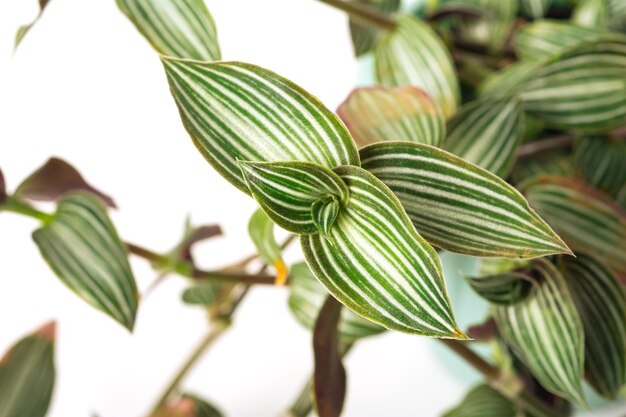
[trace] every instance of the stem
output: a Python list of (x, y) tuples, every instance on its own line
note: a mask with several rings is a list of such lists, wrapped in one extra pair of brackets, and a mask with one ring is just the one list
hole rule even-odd
[(28, 216), (37, 219), (41, 221), (45, 224), (51, 221), (53, 217), (53, 215), (43, 212), (16, 198), (8, 196), (0, 206), (0, 210), (4, 210)]
[(362, 4), (356, 2), (340, 0), (318, 0), (321, 2), (346, 12), (349, 16), (363, 24), (382, 30), (391, 30), (395, 28), (396, 23), (394, 19), (380, 12), (373, 7)]
[(196, 347), (188, 358), (183, 364), (170, 383), (161, 395), (149, 415), (156, 414), (159, 409), (166, 404), (167, 400), (176, 390), (181, 381), (185, 378), (187, 374), (195, 364), (202, 356), (205, 352), (219, 337), (223, 333), (227, 330), (230, 325), (229, 320), (220, 320), (214, 322), (212, 328)]
[(521, 159), (526, 158), (545, 151), (568, 148), (572, 146), (574, 140), (574, 136), (569, 134), (562, 135), (543, 140), (539, 140), (522, 145), (518, 150), (517, 154), (517, 158)]

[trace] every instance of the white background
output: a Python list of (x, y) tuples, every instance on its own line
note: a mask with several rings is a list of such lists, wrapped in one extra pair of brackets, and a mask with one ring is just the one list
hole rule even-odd
[[(254, 202), (218, 176), (196, 151), (182, 127), (157, 56), (116, 7), (114, 1), (54, 0), (14, 56), (11, 47), (16, 27), (31, 20), (37, 12), (35, 0), (1, 0), (0, 5), (0, 165), (11, 188), (52, 155), (61, 157), (78, 167), (89, 181), (115, 198), (120, 209), (112, 215), (123, 238), (163, 252), (178, 240), (186, 214), (196, 223), (220, 223), (226, 235), (200, 247), (196, 254), (206, 268), (218, 266), (253, 251), (246, 232), (247, 220), (255, 207)], [(36, 221), (4, 213), (0, 215), (0, 351), (4, 351), (18, 338), (51, 318), (59, 321), (57, 350), (58, 376), (50, 417), (87, 416), (94, 412), (103, 417), (143, 416), (193, 345), (205, 334), (207, 325), (203, 313), (179, 302), (186, 281), (172, 276), (141, 304), (136, 328), (132, 336), (107, 317), (91, 309), (64, 287), (46, 267), (30, 238)], [(312, 370), (311, 336), (293, 320), (287, 308), (285, 289), (255, 288), (236, 314), (234, 328), (218, 342), (184, 382), (185, 387), (215, 401), (228, 415), (236, 417), (278, 416), (292, 400)], [(352, 55), (345, 16), (313, 0), (207, 0), (217, 24), (224, 59), (246, 61), (265, 66), (297, 82), (334, 109), (355, 84), (357, 64)], [(477, 378), (466, 365), (450, 357), (444, 367), (433, 340), (392, 333), (359, 343), (346, 361), (349, 379), (345, 416), (437, 416), (464, 395), (467, 379)], [(132, 263), (140, 289), (146, 288), (156, 276), (143, 260), (134, 259)], [(299, 259), (298, 250), (291, 250), (289, 259)]]

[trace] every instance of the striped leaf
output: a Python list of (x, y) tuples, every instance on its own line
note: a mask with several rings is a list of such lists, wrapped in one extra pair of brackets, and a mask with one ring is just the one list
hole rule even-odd
[(37, 15), (34, 20), (30, 23), (19, 27), (15, 37), (14, 46), (14, 50), (19, 46), (23, 39), (30, 30), (37, 22), (41, 17), (50, 0), (38, 0), (39, 7), (39, 11)]
[(404, 332), (439, 337), (466, 338), (456, 326), (445, 287), (440, 261), (437, 254), (415, 230), (397, 198), (380, 180), (361, 168), (350, 166), (335, 168), (336, 173), (344, 180), (350, 191), (350, 202), (340, 213), (329, 235), (325, 238), (318, 234), (302, 236), (301, 241), (304, 254), (307, 262), (318, 279), (334, 297), (358, 314), (385, 327)]
[(221, 56), (214, 21), (203, 0), (116, 0), (119, 8), (123, 12), (158, 53), (167, 56), (205, 61), (219, 60)]
[(447, 129), (448, 133), (445, 144), (445, 149), (463, 158), (504, 178), (508, 176), (513, 166), (518, 148), (523, 138), (524, 130), (522, 103), (515, 96), (498, 99), (490, 99), (473, 102), (463, 107), (449, 120)]
[(83, 192), (74, 192), (60, 200), (56, 213), (51, 221), (33, 233), (33, 237), (43, 257), (61, 281), (87, 303), (110, 316), (129, 330), (133, 329), (138, 303), (138, 294), (134, 278), (128, 262), (127, 252), (108, 216), (103, 202), (90, 194)]
[[(299, 323), (309, 329), (313, 329), (316, 319), (328, 293), (324, 288), (317, 280), (305, 262), (301, 262), (291, 266), (290, 270), (289, 285), (290, 294), (288, 301), (289, 308)], [(340, 321), (338, 327), (342, 341), (351, 342), (364, 337), (380, 334), (386, 329), (356, 314), (348, 309), (342, 309)]]
[(574, 161), (570, 152), (565, 152), (559, 150), (551, 152), (545, 152), (535, 155), (531, 158), (526, 158), (522, 160), (518, 160), (512, 172), (512, 178), (514, 183), (518, 184), (531, 178), (538, 176), (544, 176), (549, 175), (554, 176), (569, 177), (574, 175), (575, 171)]
[(520, 415), (516, 407), (512, 402), (497, 391), (486, 384), (482, 384), (471, 389), (459, 405), (445, 413), (442, 417), (519, 417)]
[(539, 19), (546, 15), (549, 8), (552, 4), (554, 0), (519, 0), (519, 5), (522, 12), (526, 15), (534, 19)]
[(543, 60), (531, 59), (533, 60), (521, 60), (516, 62), (502, 70), (494, 73), (486, 78), (480, 86), (479, 89), (481, 97), (491, 97), (498, 98), (508, 94), (512, 95), (518, 93), (520, 86), (530, 78), (537, 71), (545, 64)]
[(52, 397), (55, 380), (54, 350), (55, 346), (55, 322), (50, 322), (30, 335), (22, 339), (13, 346), (9, 350), (0, 361), (0, 417), (45, 417)]
[(577, 258), (566, 258), (562, 259), (561, 267), (585, 329), (585, 363), (586, 377), (599, 394), (611, 399), (615, 399), (621, 389), (626, 383), (626, 299), (624, 291), (615, 277), (599, 262), (590, 256), (578, 254)]
[(248, 229), (249, 234), (254, 244), (261, 259), (268, 265), (273, 266), (276, 271), (276, 285), (282, 285), (286, 282), (288, 270), (282, 258), (281, 249), (274, 236), (274, 224), (268, 215), (261, 209), (257, 209), (250, 218)]
[(520, 260), (505, 258), (481, 258), (478, 270), (478, 277), (485, 277), (493, 275), (498, 275), (510, 272), (517, 268), (526, 268), (531, 262), (527, 260)]
[(445, 45), (435, 32), (425, 23), (410, 16), (399, 16), (395, 29), (382, 37), (375, 50), (375, 59), (376, 75), (379, 83), (390, 86), (401, 86), (412, 85), (423, 89), (440, 105), (445, 116), (450, 117), (456, 109), (460, 97), (458, 81), (451, 57)]
[(588, 137), (581, 140), (576, 146), (575, 159), (578, 168), (585, 178), (588, 183), (595, 187), (605, 191), (612, 195), (616, 195), (620, 188), (626, 184), (626, 143), (622, 141), (615, 141), (602, 137)]
[(626, 211), (620, 207), (606, 195), (577, 180), (558, 177), (538, 177), (522, 185), (522, 191), (530, 203), (537, 211), (556, 231), (575, 252), (591, 253), (598, 257), (601, 261), (620, 273), (626, 273), (626, 258), (624, 254), (626, 250)]
[(481, 277), (468, 278), (467, 281), (474, 291), (493, 304), (510, 305), (517, 303), (523, 300), (528, 296), (532, 284), (530, 278), (525, 274), (518, 272), (508, 272), (503, 274)]
[(460, 38), (472, 42), (488, 45), (493, 48), (500, 48), (507, 39), (512, 28), (517, 13), (518, 5), (517, 0), (457, 0), (453, 2), (448, 1), (446, 4), (449, 8), (451, 3), (455, 6), (467, 7), (471, 10), (475, 10), (482, 15), (480, 18), (472, 17), (460, 21)]
[(521, 360), (530, 370), (535, 378), (549, 391), (584, 407), (585, 401), (582, 392), (584, 345), (584, 330), (579, 316), (564, 279), (557, 269), (546, 261), (537, 260), (534, 266), (532, 287), (528, 296), (522, 301), (509, 306), (494, 305), (493, 310), (500, 334)]
[(436, 146), (440, 145), (445, 136), (445, 120), (438, 104), (433, 101), (430, 96), (421, 89), (409, 86), (400, 88), (392, 88), (381, 86), (355, 89), (350, 95), (339, 107), (337, 113), (346, 125), (355, 141), (359, 147), (385, 140), (391, 140), (412, 141)]
[(542, 20), (523, 26), (517, 33), (515, 39), (515, 48), (518, 55), (523, 59), (535, 59), (546, 56), (556, 55), (570, 48), (583, 42), (593, 40), (603, 36), (606, 32), (562, 21), (552, 20)]
[(405, 142), (384, 142), (361, 149), (362, 166), (383, 181), (399, 198), (416, 228), (430, 243), (447, 250), (470, 255), (500, 257), (528, 258), (568, 252), (568, 248), (541, 218), (529, 207), (527, 202), (515, 189), (493, 174), (438, 148)]
[[(360, 56), (371, 51), (375, 43), (379, 36), (379, 31), (371, 26), (359, 23), (359, 21), (354, 19), (350, 19), (349, 25), (355, 56)], [(357, 2), (373, 8), (379, 12), (386, 15), (390, 15), (398, 11), (400, 4), (400, 0), (357, 0)]]
[(228, 62), (208, 63), (162, 58), (173, 95), (179, 108), (183, 123), (198, 149), (220, 174), (245, 193), (249, 192), (236, 160), (259, 162), (286, 161), (295, 160), (313, 162), (329, 168), (344, 165), (359, 165), (358, 153), (354, 143), (343, 123), (318, 100), (296, 85), (272, 72), (249, 64)]
[(580, 0), (572, 14), (571, 20), (579, 25), (587, 27), (604, 27), (607, 25), (609, 18), (609, 7), (606, 0)]
[(255, 163), (240, 162), (241, 168), (252, 195), (271, 219), (279, 226), (291, 232), (302, 234), (316, 233), (320, 231), (326, 233), (336, 218), (339, 207), (347, 204), (349, 193), (341, 178), (329, 169), (315, 163), (291, 161), (287, 162)]
[(212, 282), (204, 282), (195, 284), (185, 289), (181, 296), (184, 303), (192, 305), (211, 306), (217, 299), (220, 293), (220, 286)]

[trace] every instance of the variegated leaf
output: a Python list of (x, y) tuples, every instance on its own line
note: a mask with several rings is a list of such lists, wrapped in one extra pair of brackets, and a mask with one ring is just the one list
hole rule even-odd
[(602, 36), (607, 32), (599, 30), (585, 27), (562, 21), (554, 20), (540, 20), (522, 27), (517, 33), (515, 39), (515, 48), (518, 55), (523, 59), (536, 59), (541, 57), (555, 55), (583, 42), (593, 40)]
[(571, 20), (579, 25), (587, 27), (605, 27), (609, 20), (609, 7), (606, 0), (579, 0), (579, 2), (574, 10), (572, 14)]
[(509, 272), (501, 274), (489, 276), (468, 278), (467, 280), (470, 286), (482, 297), (494, 304), (511, 305), (519, 302), (523, 300), (528, 296), (531, 286), (531, 279), (523, 273), (517, 272)]
[(612, 195), (616, 195), (620, 188), (626, 184), (626, 143), (622, 141), (616, 141), (603, 137), (588, 137), (582, 139), (576, 146), (575, 160), (577, 166), (589, 184), (606, 192)]
[(392, 88), (380, 86), (355, 89), (350, 95), (338, 108), (337, 113), (346, 125), (355, 141), (359, 147), (385, 140), (412, 141), (436, 146), (440, 145), (445, 136), (445, 120), (439, 106), (429, 95), (419, 88), (408, 86), (400, 88)]
[(560, 265), (582, 321), (585, 331), (585, 361), (586, 377), (599, 394), (614, 400), (626, 382), (626, 299), (623, 288), (611, 272), (595, 259), (589, 256), (578, 254), (576, 259), (572, 258), (564, 258)]
[[(309, 329), (313, 329), (316, 319), (328, 293), (324, 288), (317, 280), (306, 263), (302, 262), (291, 266), (290, 270), (289, 285), (290, 293), (288, 303), (290, 309), (296, 319), (304, 326)], [(348, 343), (364, 337), (379, 334), (385, 330), (385, 328), (366, 319), (356, 314), (348, 309), (342, 309), (340, 321), (338, 327), (341, 338)]]
[(453, 252), (481, 256), (529, 258), (558, 253), (568, 253), (568, 248), (550, 228), (529, 206), (519, 192), (495, 175), (438, 148), (405, 142), (384, 142), (361, 149), (362, 166), (383, 181), (399, 198), (418, 231), (432, 244)]
[(518, 184), (531, 178), (538, 176), (544, 176), (548, 175), (555, 176), (568, 177), (573, 176), (575, 172), (575, 168), (572, 156), (569, 151), (564, 151), (558, 150), (551, 152), (545, 152), (535, 155), (531, 158), (526, 158), (522, 160), (518, 160), (512, 172), (512, 178), (514, 183)]
[(442, 417), (520, 417), (519, 411), (512, 401), (505, 397), (497, 391), (486, 384), (482, 384), (475, 387), (466, 395), (459, 405), (445, 413)]
[(219, 60), (221, 56), (214, 21), (203, 0), (116, 0), (119, 8), (124, 13), (158, 53), (167, 56), (205, 61)]
[(537, 379), (547, 390), (584, 407), (586, 403), (582, 391), (584, 348), (584, 332), (582, 323), (563, 277), (553, 265), (543, 260), (536, 260), (534, 266), (532, 287), (528, 296), (522, 301), (508, 306), (494, 305), (493, 310), (500, 334)]
[(33, 237), (43, 257), (61, 281), (87, 303), (110, 316), (129, 330), (133, 329), (138, 303), (138, 294), (134, 278), (128, 262), (127, 251), (108, 216), (103, 202), (96, 197), (85, 192), (74, 192), (60, 200), (57, 210), (51, 221), (33, 233)]
[(530, 203), (537, 211), (556, 231), (575, 252), (591, 253), (615, 270), (620, 273), (626, 273), (626, 211), (620, 207), (606, 195), (577, 180), (558, 177), (539, 177), (521, 185), (522, 191)]
[(375, 49), (375, 57), (376, 75), (379, 83), (390, 86), (401, 86), (412, 85), (423, 89), (440, 105), (445, 116), (450, 117), (456, 109), (460, 97), (458, 81), (451, 57), (445, 45), (436, 33), (425, 23), (410, 16), (402, 16), (398, 18), (396, 28), (381, 38)]
[(258, 163), (240, 162), (241, 168), (252, 195), (271, 219), (279, 226), (291, 232), (299, 234), (305, 234), (321, 232), (326, 233), (334, 221), (340, 208), (336, 204), (342, 206), (346, 205), (349, 197), (348, 189), (339, 176), (329, 169), (317, 164), (308, 162), (289, 161), (285, 162)]
[(55, 338), (55, 323), (51, 322), (45, 325), (30, 335), (22, 339), (9, 349), (0, 362), (0, 417), (44, 417), (47, 413), (51, 399), (55, 382), (55, 362), (54, 358)]
[(250, 219), (248, 227), (249, 234), (254, 244), (261, 259), (268, 265), (273, 266), (276, 271), (276, 284), (281, 285), (285, 283), (287, 278), (288, 270), (282, 258), (281, 249), (274, 236), (274, 224), (268, 215), (261, 209), (257, 209)]
[(479, 87), (481, 97), (487, 97), (498, 98), (507, 95), (516, 95), (520, 89), (520, 86), (530, 78), (536, 72), (543, 66), (545, 60), (537, 59), (519, 60), (502, 70), (494, 73), (486, 78)]
[(508, 38), (517, 14), (518, 6), (518, 0), (457, 0), (444, 3), (449, 5), (469, 7), (470, 10), (475, 10), (482, 15), (480, 18), (472, 17), (462, 20), (460, 24), (460, 32), (459, 36), (463, 39), (472, 42), (488, 45), (493, 48), (499, 48)]
[(448, 122), (448, 135), (445, 142), (445, 149), (461, 157), (466, 160), (490, 171), (503, 178), (508, 176), (513, 166), (518, 148), (523, 138), (524, 133), (522, 104), (517, 97), (512, 96), (507, 98), (481, 100), (473, 102), (461, 108)]
[(166, 58), (162, 58), (174, 98), (179, 108), (183, 123), (198, 149), (220, 174), (244, 192), (250, 193), (236, 160), (259, 162), (286, 161), (295, 160), (313, 162), (329, 168), (344, 165), (359, 165), (358, 152), (349, 133), (339, 118), (323, 106), (321, 102), (301, 88), (271, 71), (249, 64), (232, 62), (206, 63)]
[(544, 17), (552, 4), (554, 0), (519, 0), (519, 5), (522, 12), (528, 16), (534, 19), (538, 19)]
[(465, 338), (455, 322), (446, 290), (440, 261), (437, 254), (415, 230), (397, 198), (382, 182), (368, 172), (358, 167), (344, 166), (334, 170), (344, 180), (350, 191), (350, 202), (340, 213), (327, 238), (317, 234), (303, 236), (301, 240), (305, 257), (314, 274), (332, 295), (349, 308), (366, 318), (388, 328), (404, 332), (438, 337)]
[[(355, 55), (358, 57), (368, 52), (374, 47), (375, 43), (379, 36), (379, 31), (375, 28), (358, 22), (358, 20), (350, 19), (349, 25)], [(400, 0), (357, 0), (357, 2), (375, 9), (380, 13), (387, 15), (390, 15), (398, 11), (400, 4)]]

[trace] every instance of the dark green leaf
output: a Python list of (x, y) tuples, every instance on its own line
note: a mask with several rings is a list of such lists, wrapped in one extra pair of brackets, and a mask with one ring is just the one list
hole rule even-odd
[(577, 166), (589, 184), (606, 192), (612, 195), (616, 195), (620, 189), (626, 182), (626, 143), (622, 141), (615, 141), (602, 137), (588, 137), (581, 140), (576, 147), (575, 160)]
[[(368, 52), (373, 48), (375, 43), (379, 36), (379, 31), (375, 28), (360, 23), (354, 19), (350, 19), (349, 25), (355, 55), (360, 56)], [(379, 12), (386, 15), (390, 15), (398, 11), (400, 4), (400, 0), (356, 0), (356, 2), (373, 8)]]

